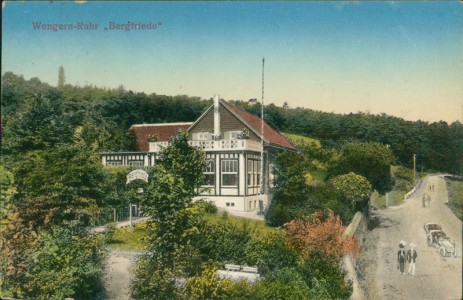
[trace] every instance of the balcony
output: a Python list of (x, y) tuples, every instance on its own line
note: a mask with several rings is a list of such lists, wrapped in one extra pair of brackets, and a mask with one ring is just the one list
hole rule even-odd
[[(222, 151), (226, 150), (233, 151), (240, 150), (261, 151), (261, 143), (259, 142), (246, 139), (224, 139), (220, 140), (190, 140), (189, 143), (191, 146), (196, 147), (205, 151)], [(168, 142), (149, 142), (149, 152), (159, 152), (164, 148), (168, 146)]]

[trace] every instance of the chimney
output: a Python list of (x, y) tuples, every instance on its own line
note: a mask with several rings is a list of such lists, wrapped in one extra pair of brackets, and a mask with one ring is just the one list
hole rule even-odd
[(220, 136), (220, 122), (219, 103), (219, 96), (220, 95), (216, 94), (214, 96), (214, 136), (217, 138), (221, 137)]

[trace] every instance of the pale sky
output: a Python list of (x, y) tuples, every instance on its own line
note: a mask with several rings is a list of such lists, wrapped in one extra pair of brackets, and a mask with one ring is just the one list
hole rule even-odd
[[(88, 2), (83, 4), (50, 1), (44, 2), (8, 2), (2, 10), (2, 73), (11, 71), (28, 79), (35, 77), (56, 86), (60, 64), (65, 68), (66, 83), (114, 88), (121, 85), (132, 91), (170, 95), (184, 94), (209, 99), (216, 93), (226, 100), (238, 100), (261, 99), (261, 86), (262, 58), (265, 57), (265, 102), (280, 105), (287, 101), (290, 107), (302, 107), (329, 112), (342, 113), (368, 111), (374, 114), (385, 113), (409, 120), (440, 121), (452, 122), (463, 118), (463, 4), (458, 1), (446, 2), (316, 2)], [(157, 25), (156, 29), (105, 30), (111, 22), (118, 24), (135, 23)], [(73, 30), (42, 30), (49, 24), (62, 24), (61, 28), (71, 25)], [(78, 22), (91, 23), (99, 27), (94, 30), (80, 28)]]

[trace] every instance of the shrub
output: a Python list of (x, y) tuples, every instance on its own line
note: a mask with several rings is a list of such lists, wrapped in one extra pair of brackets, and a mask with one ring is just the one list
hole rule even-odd
[(102, 287), (100, 279), (102, 275), (102, 269), (105, 256), (104, 243), (104, 237), (100, 236), (88, 236), (83, 230), (74, 228), (60, 228), (54, 229), (48, 233), (44, 233), (40, 236), (32, 257), (31, 261), (28, 262), (28, 271), (26, 276), (26, 280), (20, 288), (26, 298), (43, 299), (62, 299), (67, 297), (80, 298), (88, 298), (97, 299), (102, 297)]
[(251, 299), (252, 286), (246, 281), (234, 282), (227, 279), (221, 280), (217, 274), (217, 268), (210, 266), (205, 267), (200, 276), (192, 278), (186, 284), (185, 291), (183, 298), (188, 300), (205, 299)]
[(309, 284), (311, 291), (311, 298), (316, 299), (348, 299), (352, 293), (352, 288), (351, 283), (345, 281), (345, 273), (340, 266), (338, 262), (330, 259), (321, 254), (314, 254), (309, 258), (301, 268), (300, 273), (306, 278), (308, 278)]
[(106, 243), (111, 243), (112, 240), (117, 228), (115, 222), (112, 222), (108, 224), (107, 225), (105, 233), (105, 239)]
[(212, 201), (200, 201), (196, 203), (196, 207), (197, 206), (206, 213), (209, 214), (214, 214), (218, 213), (218, 209), (214, 202)]
[(246, 222), (241, 226), (230, 223), (226, 217), (225, 217), (215, 224), (204, 224), (197, 236), (196, 244), (199, 249), (204, 261), (210, 260), (221, 263), (233, 263), (240, 264), (251, 263), (247, 255), (252, 252), (247, 245), (252, 241), (253, 230)]
[(314, 255), (319, 255), (328, 260), (339, 261), (344, 254), (358, 255), (359, 249), (358, 242), (352, 237), (343, 237), (345, 229), (342, 225), (340, 218), (331, 212), (327, 213), (320, 211), (311, 216), (308, 220), (294, 220), (284, 225), (287, 229), (286, 233), (286, 240), (290, 248), (301, 253), (302, 258), (306, 260)]
[(273, 299), (277, 300), (296, 299), (310, 299), (310, 290), (305, 284), (298, 282), (286, 282), (278, 280), (266, 280), (261, 281), (254, 286), (253, 295), (253, 299)]
[(139, 260), (135, 273), (136, 276), (134, 282), (132, 290), (133, 296), (136, 299), (152, 299), (167, 300), (176, 299), (178, 296), (178, 292), (175, 281), (175, 276), (171, 269), (164, 267), (156, 260), (152, 259), (149, 257), (144, 257)]
[(392, 174), (394, 181), (394, 185), (395, 183), (394, 189), (397, 190), (408, 192), (409, 191), (413, 188), (414, 184), (413, 179), (414, 178), (413, 174), (413, 170), (402, 166), (394, 166), (392, 169)]
[(280, 203), (272, 202), (265, 214), (265, 218), (267, 223), (272, 226), (280, 226), (296, 218), (296, 211), (290, 206), (292, 205), (287, 205)]

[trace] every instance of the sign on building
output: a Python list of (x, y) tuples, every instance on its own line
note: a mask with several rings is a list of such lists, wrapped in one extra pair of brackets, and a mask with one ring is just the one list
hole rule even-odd
[(138, 169), (131, 172), (127, 175), (127, 180), (126, 184), (128, 184), (133, 181), (138, 179), (143, 181), (148, 182), (148, 178), (149, 176), (147, 172), (143, 170), (139, 169)]

